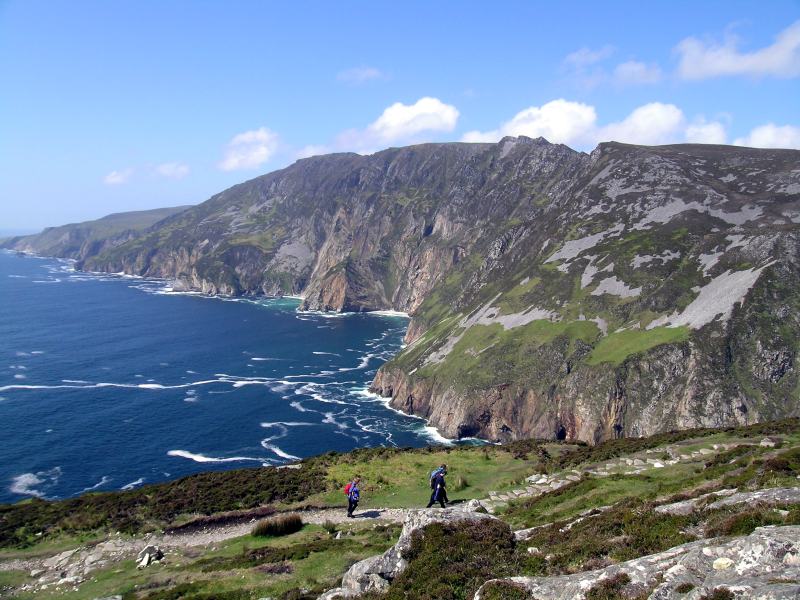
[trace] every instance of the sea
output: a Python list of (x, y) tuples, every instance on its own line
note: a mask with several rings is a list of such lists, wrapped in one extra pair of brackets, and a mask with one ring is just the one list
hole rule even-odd
[(400, 350), (409, 319), (397, 313), (333, 314), (298, 312), (300, 299), (230, 299), (174, 291), (168, 281), (78, 272), (69, 261), (0, 252), (0, 504), (33, 497), (59, 499), (94, 491), (125, 490), (202, 471), (289, 464), (311, 455), (370, 446), (414, 447), (450, 443), (420, 419), (396, 412), (367, 388), (379, 366)]

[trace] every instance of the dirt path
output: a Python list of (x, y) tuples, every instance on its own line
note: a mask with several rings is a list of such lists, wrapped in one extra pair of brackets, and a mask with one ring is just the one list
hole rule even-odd
[[(49, 582), (57, 578), (60, 573), (66, 572), (84, 577), (93, 570), (124, 560), (134, 558), (142, 548), (150, 544), (157, 545), (167, 552), (203, 546), (212, 546), (228, 540), (246, 535), (252, 530), (256, 519), (248, 522), (230, 525), (210, 525), (201, 529), (170, 534), (151, 534), (138, 538), (113, 537), (100, 543), (79, 547), (51, 556), (0, 561), (0, 571), (18, 570), (37, 573), (42, 582)], [(326, 522), (338, 524), (346, 523), (381, 522), (402, 523), (406, 517), (407, 509), (368, 508), (356, 511), (354, 519), (347, 518), (345, 508), (332, 508), (298, 511), (305, 523), (321, 525)]]
[[(189, 533), (178, 533), (170, 535), (156, 536), (147, 539), (148, 542), (167, 548), (180, 548), (210, 545), (248, 534), (253, 528), (254, 522), (216, 527), (211, 527)], [(347, 519), (345, 508), (333, 508), (331, 509), (317, 509), (306, 511), (298, 511), (305, 523), (321, 525), (327, 521), (337, 524), (348, 522), (358, 523), (365, 521), (376, 521), (402, 523), (407, 513), (406, 509), (371, 508), (362, 510), (357, 510), (353, 519)]]

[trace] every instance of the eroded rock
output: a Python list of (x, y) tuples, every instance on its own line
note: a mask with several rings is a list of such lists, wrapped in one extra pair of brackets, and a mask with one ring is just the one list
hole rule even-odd
[[(515, 577), (487, 582), (476, 593), (475, 600), (481, 600), (486, 589), (496, 582), (510, 583), (525, 591), (530, 599), (567, 600), (584, 600), (591, 589), (602, 582), (624, 575), (628, 577), (622, 592), (649, 590), (649, 600), (697, 600), (719, 588), (729, 589), (738, 598), (780, 600), (800, 597), (800, 561), (796, 558), (800, 552), (800, 526), (760, 527), (749, 535), (734, 539), (701, 540), (678, 546), (663, 552), (628, 561), (602, 569), (569, 575), (546, 577)], [(681, 584), (693, 586), (689, 593), (675, 591)]]

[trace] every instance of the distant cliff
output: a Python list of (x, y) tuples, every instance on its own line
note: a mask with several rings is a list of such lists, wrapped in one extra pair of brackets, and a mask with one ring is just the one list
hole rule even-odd
[(507, 439), (534, 436), (594, 441), (679, 428), (747, 423), (800, 414), (800, 381), (797, 368), (800, 322), (800, 151), (693, 145), (646, 147), (606, 142), (587, 155), (543, 140), (519, 137), (492, 144), (430, 144), (387, 150), (368, 156), (339, 154), (310, 158), (226, 190), (202, 204), (169, 217), (126, 242), (83, 255), (80, 268), (178, 279), (184, 286), (210, 293), (241, 295), (303, 294), (305, 309), (358, 311), (391, 308), (412, 313), (406, 348), (380, 370), (372, 387), (399, 409), (426, 417), (447, 435)]
[(132, 239), (148, 228), (165, 218), (187, 209), (188, 206), (174, 207), (112, 214), (96, 220), (48, 228), (37, 234), (13, 237), (0, 240), (0, 247), (45, 256), (52, 256), (79, 260), (96, 255)]

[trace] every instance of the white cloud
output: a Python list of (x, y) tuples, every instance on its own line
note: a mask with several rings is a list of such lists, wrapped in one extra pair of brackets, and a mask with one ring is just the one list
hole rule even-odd
[(352, 84), (362, 84), (375, 79), (383, 79), (387, 76), (382, 71), (374, 67), (366, 66), (360, 66), (341, 71), (337, 75), (337, 79), (342, 82)]
[(228, 144), (223, 160), (218, 165), (221, 170), (228, 171), (256, 168), (268, 161), (274, 154), (278, 148), (279, 142), (279, 136), (274, 132), (262, 126), (261, 128), (244, 132), (234, 136)]
[(447, 104), (436, 98), (424, 97), (409, 105), (398, 102), (386, 108), (378, 118), (364, 129), (354, 129), (343, 132), (338, 136), (335, 145), (337, 149), (345, 149), (365, 153), (371, 152), (378, 148), (400, 142), (408, 143), (422, 141), (427, 134), (441, 132), (449, 132), (454, 129), (459, 117), (459, 112), (455, 106)]
[(168, 178), (177, 179), (181, 179), (188, 175), (190, 171), (189, 165), (177, 162), (171, 162), (167, 163), (163, 163), (155, 167), (155, 171), (160, 175)]
[(654, 102), (638, 107), (620, 121), (599, 125), (596, 107), (586, 104), (558, 98), (539, 107), (533, 106), (525, 109), (496, 129), (488, 131), (469, 131), (462, 136), (462, 142), (495, 142), (505, 136), (543, 137), (553, 143), (562, 143), (580, 148), (589, 148), (603, 141), (616, 141), (635, 144), (654, 145), (689, 141), (699, 143), (725, 143), (725, 127), (719, 122), (708, 122), (701, 117), (689, 124), (680, 108), (672, 104)]
[(128, 168), (120, 170), (114, 170), (109, 173), (105, 176), (103, 180), (105, 184), (110, 185), (118, 185), (126, 183), (133, 174), (135, 170), (132, 168)]
[(331, 150), (328, 146), (322, 145), (306, 145), (298, 150), (295, 154), (295, 158), (298, 159), (307, 158), (312, 156), (316, 156), (324, 154), (331, 152)]
[(612, 46), (607, 45), (597, 49), (591, 49), (587, 47), (583, 47), (576, 51), (569, 54), (565, 57), (563, 62), (568, 65), (578, 68), (585, 67), (602, 61), (609, 57), (613, 54), (614, 50)]
[(473, 142), (478, 141), (496, 141), (505, 136), (525, 136), (535, 138), (541, 136), (554, 143), (581, 143), (594, 128), (597, 117), (594, 106), (558, 98), (539, 107), (533, 106), (525, 109), (516, 114), (511, 120), (501, 125), (499, 129), (486, 132), (472, 131), (465, 133), (461, 141)]
[(563, 67), (567, 70), (572, 78), (582, 87), (591, 89), (603, 84), (630, 85), (652, 84), (660, 82), (663, 74), (661, 68), (655, 63), (648, 64), (637, 60), (631, 60), (617, 64), (611, 71), (603, 63), (607, 63), (607, 59), (613, 55), (615, 51), (610, 45), (598, 49), (582, 48), (566, 56), (562, 62)]
[(673, 142), (681, 138), (680, 133), (684, 123), (684, 117), (682, 112), (676, 105), (653, 102), (637, 108), (628, 115), (624, 120), (604, 126), (594, 133), (595, 141), (616, 141), (637, 144), (653, 145)]
[(656, 64), (647, 64), (639, 61), (631, 60), (617, 65), (614, 70), (613, 78), (616, 83), (624, 85), (643, 84), (651, 84), (658, 83), (662, 77), (662, 73), (660, 67)]
[(693, 37), (685, 39), (678, 44), (676, 51), (680, 57), (678, 72), (683, 79), (703, 79), (722, 76), (742, 75), (787, 78), (800, 76), (800, 21), (796, 21), (780, 33), (772, 45), (750, 52), (740, 52), (738, 48), (739, 40), (731, 35), (721, 44), (713, 42), (705, 42)]
[(709, 122), (701, 117), (696, 120), (686, 128), (686, 141), (692, 143), (715, 144), (725, 144), (727, 137), (725, 127), (722, 123), (715, 121)]
[(791, 148), (800, 149), (800, 127), (788, 125), (778, 126), (772, 123), (770, 123), (754, 128), (747, 136), (735, 139), (733, 143), (740, 146), (744, 146), (766, 148)]

